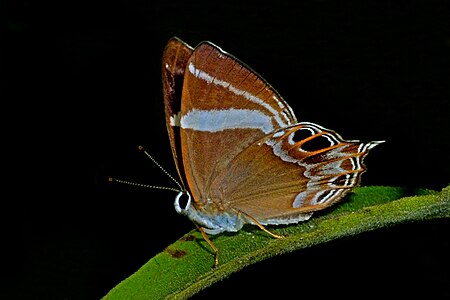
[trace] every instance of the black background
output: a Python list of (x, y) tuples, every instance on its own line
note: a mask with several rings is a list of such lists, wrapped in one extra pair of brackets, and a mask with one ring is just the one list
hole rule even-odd
[[(7, 144), (14, 169), (6, 175), (15, 183), (8, 186), (14, 190), (6, 200), (17, 214), (11, 223), (14, 272), (10, 274), (13, 284), (6, 283), (18, 299), (98, 299), (168, 245), (193, 228), (193, 224), (173, 210), (174, 193), (108, 183), (109, 176), (152, 185), (175, 185), (136, 148), (142, 144), (171, 174), (175, 174), (164, 122), (160, 70), (162, 51), (168, 39), (174, 34), (193, 46), (203, 40), (210, 40), (249, 65), (268, 80), (294, 109), (299, 120), (313, 122), (335, 130), (348, 139), (386, 140), (385, 144), (375, 148), (366, 160), (369, 170), (363, 177), (363, 185), (385, 185), (441, 189), (449, 183), (450, 21), (443, 1), (273, 1), (218, 2), (210, 1), (76, 1), (50, 2), (14, 1), (7, 5), (7, 38), (6, 67), (7, 99), (4, 112), (13, 116), (4, 129), (11, 142)], [(352, 297), (400, 295), (449, 296), (450, 277), (448, 273), (448, 219), (400, 226), (345, 239), (265, 261), (241, 272), (201, 293), (198, 297), (236, 297), (246, 292), (261, 297), (270, 295), (303, 297), (328, 295)]]

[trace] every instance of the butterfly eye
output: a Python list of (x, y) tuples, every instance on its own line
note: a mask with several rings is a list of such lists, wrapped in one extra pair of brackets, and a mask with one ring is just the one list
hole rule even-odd
[(186, 211), (189, 210), (190, 205), (191, 201), (191, 197), (189, 193), (184, 191), (182, 192), (180, 192), (176, 197), (174, 205), (177, 212), (181, 214), (186, 214)]

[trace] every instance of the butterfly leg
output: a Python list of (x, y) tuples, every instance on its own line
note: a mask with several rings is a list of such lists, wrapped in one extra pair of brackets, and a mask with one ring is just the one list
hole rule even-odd
[(214, 263), (213, 268), (217, 267), (218, 265), (218, 257), (219, 251), (218, 249), (212, 242), (209, 238), (203, 227), (198, 226), (198, 224), (195, 224), (198, 230), (199, 230), (202, 235), (204, 239), (209, 245), (212, 249), (214, 253)]
[(242, 211), (238, 211), (238, 214), (242, 214), (243, 215), (248, 219), (252, 221), (253, 223), (254, 224), (259, 227), (259, 228), (267, 233), (273, 237), (278, 239), (283, 238), (284, 238), (284, 236), (278, 235), (273, 233), (267, 229), (258, 221), (255, 218), (248, 214)]

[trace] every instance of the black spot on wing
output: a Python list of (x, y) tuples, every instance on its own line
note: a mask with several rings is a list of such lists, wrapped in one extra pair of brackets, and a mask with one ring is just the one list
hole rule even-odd
[(311, 137), (314, 134), (308, 129), (302, 129), (298, 130), (293, 133), (292, 134), (292, 140), (295, 142), (299, 142), (304, 140), (307, 138)]
[(300, 146), (301, 149), (308, 152), (311, 152), (319, 150), (333, 146), (333, 143), (326, 136), (322, 135), (318, 136), (317, 136), (312, 139), (307, 141)]

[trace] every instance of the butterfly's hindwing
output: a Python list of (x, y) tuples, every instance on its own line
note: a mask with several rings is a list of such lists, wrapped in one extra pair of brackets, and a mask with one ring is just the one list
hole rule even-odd
[[(216, 177), (211, 187), (211, 195), (216, 191), (220, 191), (215, 197), (221, 199), (233, 207), (251, 215), (263, 224), (274, 218), (278, 223), (281, 218), (289, 218), (295, 220), (296, 216), (329, 206), (343, 198), (351, 189), (359, 183), (360, 175), (366, 170), (362, 161), (368, 150), (379, 143), (363, 143), (355, 141), (346, 141), (334, 132), (312, 123), (305, 122), (281, 129), (265, 137), (249, 146), (235, 158), (223, 172)], [(305, 150), (304, 145), (322, 137), (326, 138), (315, 146), (308, 145), (309, 151)], [(298, 132), (301, 139), (295, 138)]]

